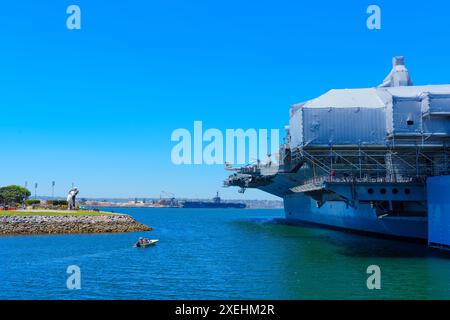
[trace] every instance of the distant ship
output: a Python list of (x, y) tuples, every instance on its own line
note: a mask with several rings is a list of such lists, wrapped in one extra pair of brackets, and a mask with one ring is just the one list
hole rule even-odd
[(185, 201), (182, 205), (183, 208), (232, 208), (241, 209), (246, 208), (246, 204), (242, 203), (230, 202), (222, 202), (218, 192), (217, 192), (216, 196), (211, 200), (213, 201)]

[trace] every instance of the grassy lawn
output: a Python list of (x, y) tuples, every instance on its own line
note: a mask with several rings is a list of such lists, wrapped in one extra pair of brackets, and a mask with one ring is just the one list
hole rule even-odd
[(66, 215), (75, 216), (97, 216), (112, 215), (115, 213), (99, 211), (101, 212), (82, 210), (73, 211), (65, 210), (16, 210), (12, 211), (0, 211), (0, 216), (22, 215), (23, 216), (35, 215), (52, 216), (68, 216)]

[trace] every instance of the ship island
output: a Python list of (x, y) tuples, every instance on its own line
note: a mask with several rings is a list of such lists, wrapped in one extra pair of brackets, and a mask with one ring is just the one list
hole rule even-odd
[(393, 68), (381, 84), (370, 88), (348, 89), (333, 89), (315, 99), (292, 105), (290, 109), (289, 125), (285, 126), (286, 140), (280, 147), (278, 164), (274, 165), (272, 161), (239, 167), (228, 167), (233, 173), (223, 182), (226, 187), (239, 187), (242, 193), (248, 188), (259, 189), (283, 199), (285, 215), (287, 222), (309, 224), (398, 238), (425, 241), (432, 247), (450, 249), (450, 187), (449, 164), (450, 112), (450, 85), (414, 85), (403, 56), (393, 57)]

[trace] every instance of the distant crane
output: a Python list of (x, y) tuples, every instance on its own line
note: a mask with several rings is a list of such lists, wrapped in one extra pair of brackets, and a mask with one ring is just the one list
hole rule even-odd
[[(175, 194), (171, 193), (172, 192), (161, 191), (159, 203), (162, 205), (169, 206), (176, 206), (177, 204), (177, 202), (175, 198)], [(166, 197), (163, 197), (164, 196)]]

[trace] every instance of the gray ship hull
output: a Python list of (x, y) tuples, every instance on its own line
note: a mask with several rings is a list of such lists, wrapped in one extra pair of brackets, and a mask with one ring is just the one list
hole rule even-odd
[(363, 232), (372, 233), (388, 236), (419, 239), (427, 239), (428, 232), (427, 221), (427, 217), (389, 217), (379, 218), (376, 214), (375, 210), (368, 204), (360, 204), (357, 208), (347, 207), (345, 203), (341, 202), (329, 202), (324, 204), (321, 208), (317, 208), (315, 201), (308, 197), (301, 194), (292, 194), (284, 197), (285, 214), (287, 221), (296, 222), (303, 222), (321, 225), (330, 227), (346, 229)]
[(372, 233), (385, 236), (401, 238), (416, 239), (427, 239), (428, 235), (428, 220), (426, 214), (420, 214), (420, 209), (415, 208), (414, 201), (404, 202), (403, 205), (410, 210), (405, 210), (411, 213), (402, 215), (394, 214), (384, 215), (371, 206), (370, 201), (358, 202), (354, 207), (343, 201), (327, 201), (319, 206), (315, 199), (301, 192), (292, 192), (291, 189), (296, 186), (301, 184), (306, 180), (311, 177), (311, 172), (306, 166), (294, 173), (280, 173), (273, 176), (269, 183), (255, 186), (256, 188), (284, 199), (284, 209), (287, 222), (315, 224), (328, 227), (344, 229), (367, 233)]
[(255, 187), (261, 190), (280, 197), (284, 200), (285, 217), (288, 222), (314, 224), (334, 228), (346, 229), (359, 232), (370, 233), (386, 236), (413, 239), (427, 239), (428, 235), (428, 223), (427, 216), (386, 216), (380, 218), (380, 214), (368, 203), (360, 203), (355, 207), (348, 206), (345, 202), (339, 201), (330, 201), (326, 202), (319, 208), (316, 201), (303, 193), (293, 193), (289, 190), (311, 176), (311, 172), (308, 169), (302, 168), (298, 172), (289, 174), (278, 174), (274, 176), (270, 184)]

